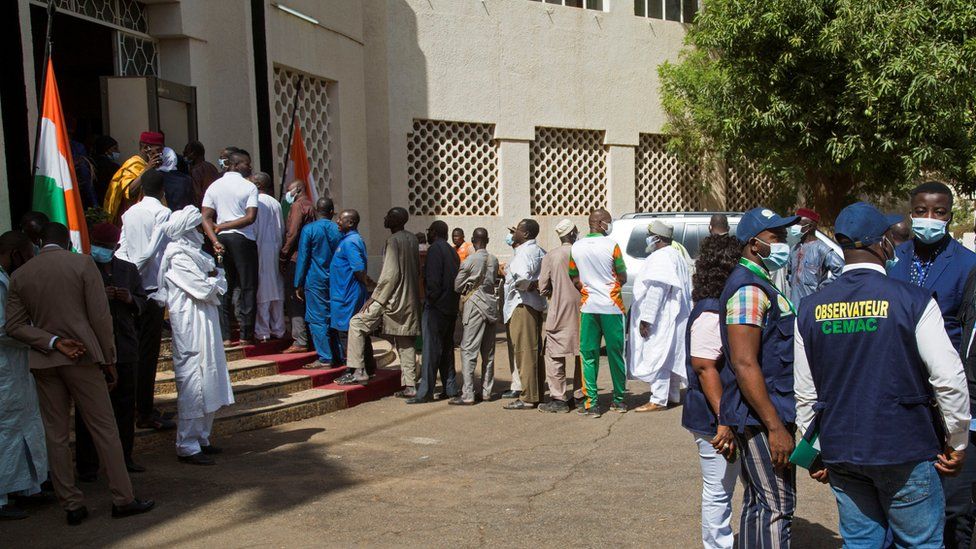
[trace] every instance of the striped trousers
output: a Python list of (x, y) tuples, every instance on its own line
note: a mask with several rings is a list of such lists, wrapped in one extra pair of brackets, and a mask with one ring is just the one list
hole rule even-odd
[(767, 431), (759, 427), (747, 427), (739, 436), (741, 452), (741, 475), (744, 485), (743, 507), (740, 519), (739, 540), (737, 546), (745, 548), (777, 549), (790, 547), (791, 528), (796, 502), (796, 468), (791, 464), (787, 469), (775, 469), (772, 464)]

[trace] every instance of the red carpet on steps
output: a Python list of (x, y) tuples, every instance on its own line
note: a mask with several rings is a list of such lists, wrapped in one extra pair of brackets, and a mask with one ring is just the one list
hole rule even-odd
[(333, 382), (346, 371), (345, 367), (326, 369), (303, 369), (304, 365), (316, 360), (316, 352), (289, 354), (280, 353), (290, 345), (291, 340), (273, 340), (245, 347), (245, 357), (252, 359), (277, 362), (279, 374), (288, 375), (307, 375), (311, 377), (314, 388), (346, 391), (347, 407), (352, 407), (356, 405), (389, 396), (400, 389), (400, 372), (396, 370), (378, 369), (373, 379), (366, 385), (341, 386)]

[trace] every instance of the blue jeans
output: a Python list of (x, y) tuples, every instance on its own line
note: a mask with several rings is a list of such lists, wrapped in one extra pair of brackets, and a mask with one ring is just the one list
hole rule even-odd
[(941, 479), (931, 460), (916, 463), (882, 466), (862, 466), (851, 464), (829, 464), (829, 481), (837, 501), (840, 519), (840, 532), (846, 548), (876, 548), (885, 546), (887, 530), (891, 530), (894, 548), (942, 548), (945, 519), (945, 502)]

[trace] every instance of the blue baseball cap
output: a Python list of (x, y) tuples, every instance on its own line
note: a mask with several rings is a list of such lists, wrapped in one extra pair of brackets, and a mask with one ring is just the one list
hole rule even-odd
[(885, 232), (892, 226), (902, 221), (905, 216), (896, 214), (884, 214), (872, 205), (864, 202), (857, 202), (846, 207), (840, 212), (835, 223), (835, 235), (839, 237), (845, 237), (844, 241), (838, 238), (838, 242), (842, 248), (849, 249), (866, 247), (880, 242)]
[(782, 217), (770, 209), (763, 207), (757, 207), (746, 212), (740, 220), (736, 228), (736, 235), (737, 239), (743, 242), (747, 242), (755, 237), (760, 233), (766, 230), (771, 230), (786, 227), (795, 224), (801, 219), (797, 216)]

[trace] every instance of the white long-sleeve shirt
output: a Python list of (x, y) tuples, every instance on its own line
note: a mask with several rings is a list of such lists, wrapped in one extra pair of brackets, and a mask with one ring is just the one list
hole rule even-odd
[[(970, 418), (968, 386), (962, 363), (945, 330), (942, 315), (935, 299), (931, 299), (918, 322), (915, 332), (918, 350), (929, 376), (929, 381), (935, 392), (935, 396), (948, 430), (950, 446), (958, 451), (967, 448)], [(813, 405), (817, 402), (818, 396), (805, 351), (805, 343), (797, 327), (794, 340), (794, 388), (796, 403), (798, 433), (805, 433), (814, 418)], [(885, 270), (880, 265), (859, 263), (844, 266), (843, 273), (856, 269), (871, 269), (884, 274)]]
[(545, 310), (546, 302), (541, 296), (538, 290), (527, 290), (532, 282), (539, 280), (542, 260), (546, 253), (533, 238), (524, 242), (515, 249), (514, 257), (507, 268), (504, 285), (505, 298), (504, 307), (504, 322), (508, 322), (518, 305), (525, 305), (541, 312)]
[(168, 220), (172, 211), (155, 198), (146, 196), (126, 211), (122, 216), (122, 229), (118, 249), (114, 256), (136, 265), (140, 273), (144, 288), (148, 291), (157, 288), (160, 262), (168, 240), (161, 230), (162, 224)]

